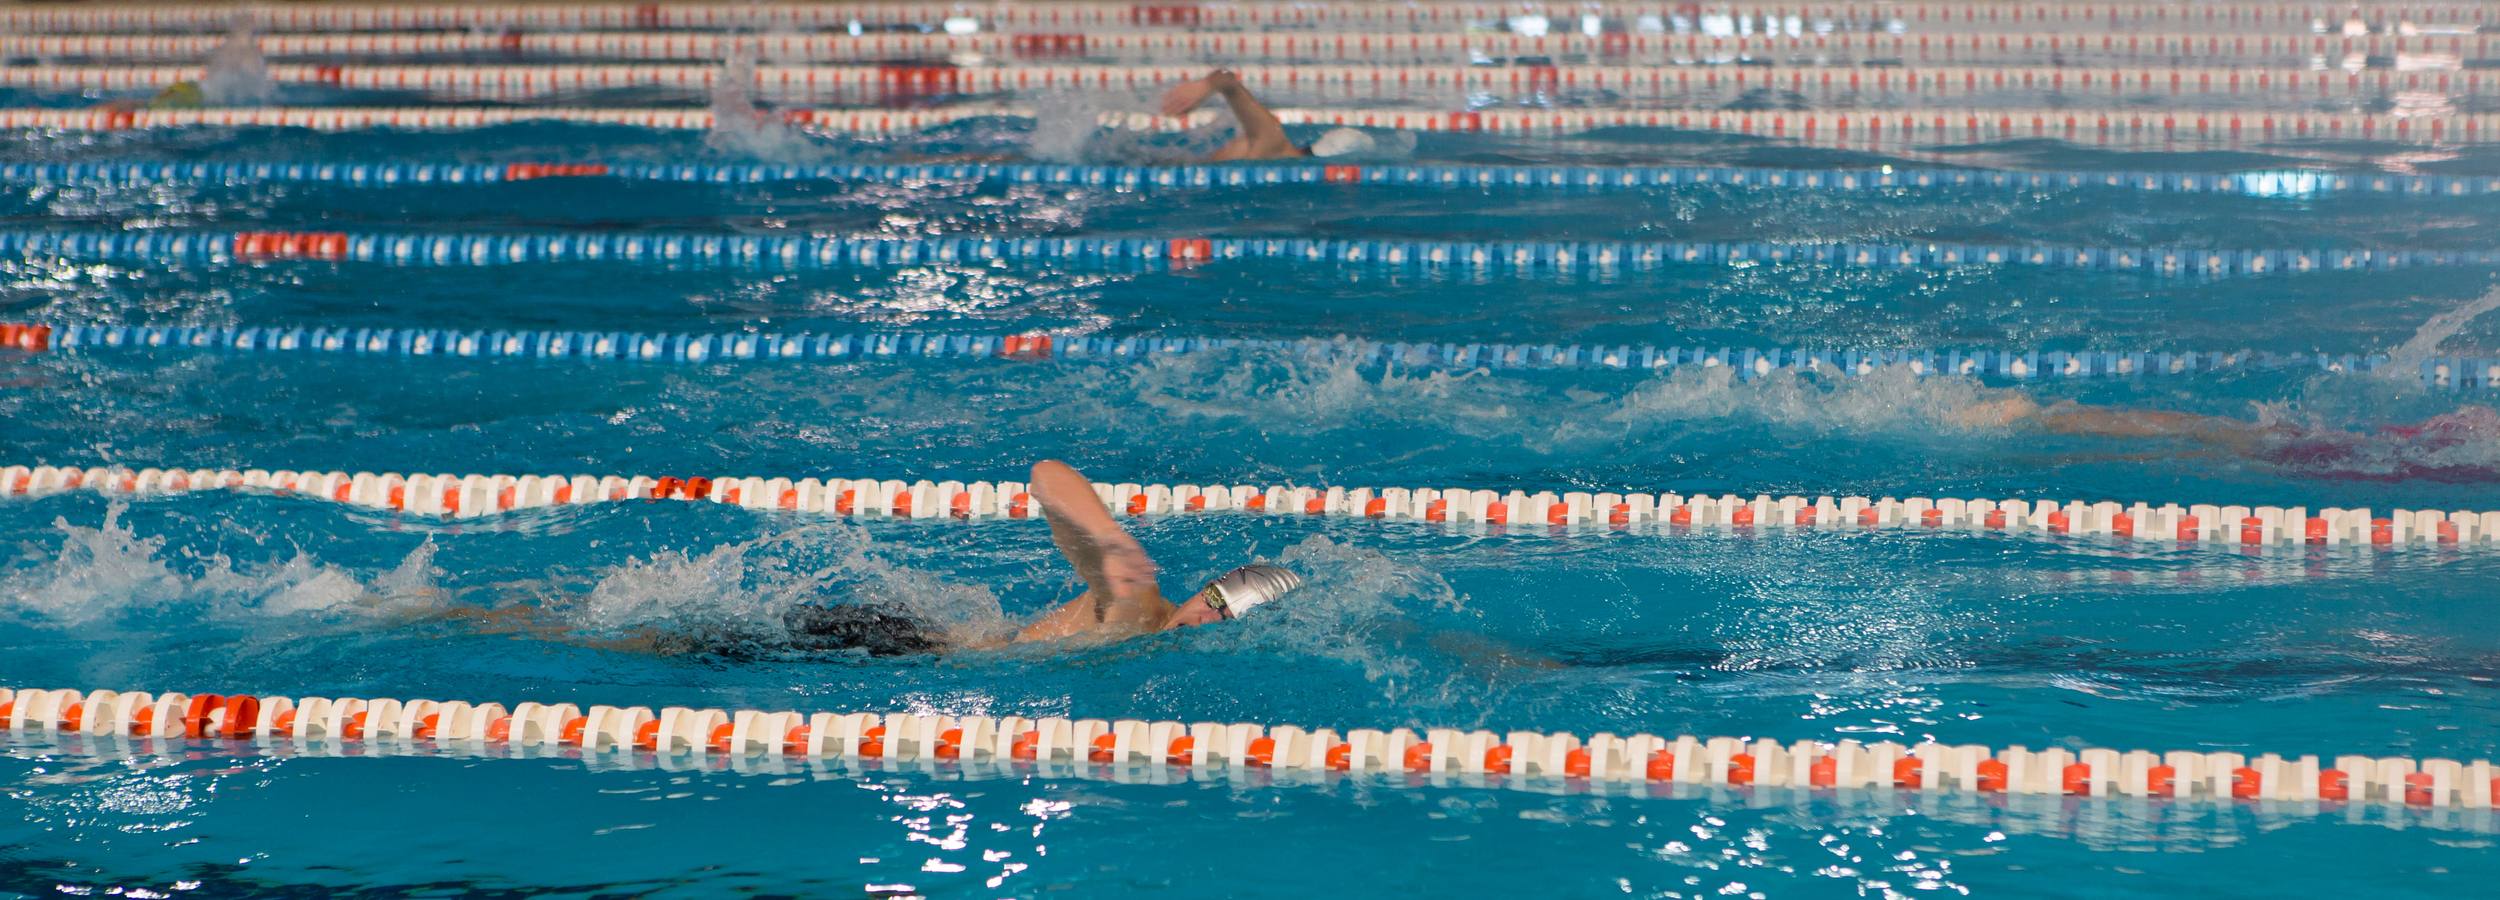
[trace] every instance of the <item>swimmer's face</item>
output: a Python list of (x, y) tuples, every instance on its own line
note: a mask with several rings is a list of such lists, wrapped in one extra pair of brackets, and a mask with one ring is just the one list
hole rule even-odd
[(1202, 590), (1187, 601), (1179, 605), (1163, 626), (1163, 631), (1221, 622), (1225, 617), (1221, 612), (1209, 603), (1212, 588)]

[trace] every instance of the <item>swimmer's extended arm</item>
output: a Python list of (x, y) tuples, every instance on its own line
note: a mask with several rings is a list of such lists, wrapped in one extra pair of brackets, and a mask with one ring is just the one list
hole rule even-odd
[(2068, 402), (2053, 405), (2036, 416), (2042, 426), (2055, 433), (2116, 437), (2147, 437), (2176, 438), (2229, 447), (2244, 447), (2258, 436), (2263, 427), (2251, 422), (2201, 414), (2150, 410), (2109, 409)]
[(2019, 392), (1977, 402), (1949, 416), (1952, 423), (1971, 428), (1997, 428), (2027, 421), (2050, 433), (2099, 437), (2180, 439), (2239, 452), (2251, 450), (2265, 433), (2265, 426), (2240, 420), (2192, 413), (2099, 407), (2064, 401), (2044, 407)]
[(1034, 465), (1029, 490), (1041, 502), (1056, 545), (1088, 587), (1094, 622), (1108, 621), (1114, 609), (1125, 605), (1163, 603), (1155, 582), (1157, 567), (1140, 544), (1118, 525), (1084, 476), (1065, 463), (1050, 459)]

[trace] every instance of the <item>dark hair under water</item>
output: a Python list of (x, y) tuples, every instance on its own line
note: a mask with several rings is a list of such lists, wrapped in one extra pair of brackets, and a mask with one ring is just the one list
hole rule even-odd
[(923, 620), (872, 606), (855, 604), (826, 605), (804, 604), (785, 610), (783, 618), (793, 649), (810, 652), (864, 650), (869, 656), (893, 656), (934, 653), (945, 649), (945, 643)]
[(782, 616), (783, 634), (777, 636), (735, 635), (722, 632), (674, 632), (658, 638), (658, 650), (665, 654), (696, 654), (735, 659), (751, 659), (782, 653), (863, 653), (873, 658), (938, 653), (948, 646), (936, 630), (920, 619), (878, 606), (855, 604), (804, 604), (785, 610)]

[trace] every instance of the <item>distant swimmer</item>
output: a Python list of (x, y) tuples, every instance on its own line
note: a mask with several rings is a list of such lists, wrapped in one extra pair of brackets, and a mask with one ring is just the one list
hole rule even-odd
[(2044, 406), (2026, 395), (2015, 393), (1974, 403), (1949, 417), (1959, 426), (1988, 428), (2027, 425), (2052, 433), (2097, 437), (2181, 440), (2321, 479), (2369, 481), (2419, 480), (2458, 483), (2500, 481), (2500, 411), (2474, 404), (2417, 423), (2386, 425), (2364, 431), (2251, 421), (2191, 413), (2092, 406), (2065, 400)]
[(915, 655), (1043, 642), (1094, 644), (1236, 619), (1301, 587), (1302, 578), (1281, 567), (1259, 564), (1241, 566), (1219, 576), (1176, 605), (1166, 598), (1157, 581), (1159, 569), (1138, 541), (1117, 523), (1085, 477), (1066, 464), (1052, 459), (1033, 466), (1029, 490), (1041, 506), (1056, 546), (1084, 584), (1086, 590), (1006, 638), (958, 643), (944, 627), (887, 605), (848, 603), (804, 604), (785, 610), (777, 629), (739, 635), (649, 628), (615, 639), (579, 639), (560, 623), (547, 621), (541, 607), (519, 606), (490, 610), (467, 606), (444, 610), (443, 617), (470, 621), (488, 633), (520, 633), (598, 648), (673, 654), (703, 653), (732, 656), (774, 652), (842, 652), (881, 656)]
[(158, 109), (197, 109), (205, 106), (205, 94), (198, 83), (186, 80), (176, 82), (161, 90), (147, 101), (119, 100), (99, 104), (97, 108), (119, 110)]
[(1236, 73), (1220, 68), (1203, 77), (1173, 87), (1162, 97), (1162, 113), (1174, 117), (1185, 115), (1212, 95), (1221, 95), (1238, 121), (1238, 134), (1207, 157), (1206, 161), (1262, 160), (1307, 157), (1332, 157), (1371, 151), (1376, 144), (1371, 136), (1356, 128), (1333, 129), (1308, 146), (1292, 143), (1278, 118), (1245, 87)]
[(198, 83), (190, 81), (179, 81), (161, 90), (148, 101), (147, 107), (158, 109), (195, 109), (203, 107), (206, 101), (204, 91)]

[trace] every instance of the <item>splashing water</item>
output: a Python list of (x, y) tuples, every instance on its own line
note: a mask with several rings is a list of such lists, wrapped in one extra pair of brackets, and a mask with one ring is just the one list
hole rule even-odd
[(2382, 377), (2409, 380), (2415, 378), (2423, 363), (2437, 354), (2442, 343), (2459, 333), (2476, 318), (2500, 308), (2500, 287), (2496, 287), (2454, 309), (2434, 316), (2419, 326), (2410, 338), (2389, 351), (2389, 364), (2378, 371)]
[[(1439, 654), (1414, 614), (1429, 611), (1457, 612), (1463, 604), (1450, 583), (1428, 568), (1399, 562), (1380, 552), (1314, 534), (1283, 550), (1272, 561), (1304, 577), (1305, 585), (1286, 600), (1263, 607), (1255, 616), (1226, 627), (1194, 629), (1191, 639), (1298, 659), (1327, 659), (1359, 667), (1367, 681), (1380, 685), (1390, 698), (1403, 697), (1416, 690), (1450, 690), (1447, 680), (1424, 682), (1436, 668), (1420, 657)], [(1211, 570), (1186, 574), (1210, 578), (1233, 565), (1228, 560)]]
[[(2256, 403), (2259, 426), (2310, 439), (2337, 429), (2339, 423), (2381, 427), (2394, 423), (2480, 409), (2471, 405), (2458, 409), (2458, 393), (2426, 384), (2420, 376), (2426, 363), (2444, 354), (2453, 355), (2461, 351), (2443, 349), (2443, 345), (2465, 331), (2477, 319), (2500, 308), (2500, 288), (2496, 288), (2424, 320), (2407, 339), (2387, 351), (2387, 362), (2360, 379), (2332, 373), (2317, 373), (2302, 380), (2296, 398)], [(2411, 452), (2409, 442), (2393, 442), (2370, 452), (2384, 457), (2392, 447), (2399, 458)]]
[(1026, 142), (1025, 154), (1036, 161), (1068, 163), (1169, 165), (1193, 162), (1204, 157), (1224, 141), (1233, 127), (1229, 115), (1178, 134), (1139, 129), (1101, 127), (1106, 116), (1133, 114), (1147, 108), (1147, 98), (1138, 94), (1054, 91), (1037, 93), (1028, 98), (1035, 122)]
[(1510, 430), (1519, 407), (1549, 400), (1522, 381), (1494, 378), (1482, 372), (1455, 372), (1443, 370), (1367, 372), (1349, 345), (1310, 342), (1279, 354), (1245, 354), (1232, 360), (1217, 356), (1157, 358), (1127, 374), (1135, 383), (1134, 401), (1182, 419), (1269, 421), (1353, 421), (1365, 418), (1435, 417), (1454, 427), (1481, 427), (1468, 433), (1483, 435)]
[(214, 51), (207, 62), (206, 71), (199, 84), (205, 102), (212, 105), (255, 105), (269, 103), (276, 98), (277, 85), (269, 73), (267, 61), (261, 52), (257, 34), (247, 26), (237, 26)]
[(740, 42), (725, 61), (710, 89), (707, 105), (714, 122), (704, 144), (714, 151), (742, 157), (782, 161), (801, 161), (814, 156), (816, 148), (806, 137), (786, 125), (781, 118), (755, 98), (756, 63), (754, 46), (747, 42)]
[(11, 573), (0, 581), (0, 595), (12, 608), (65, 624), (85, 623), (118, 608), (159, 604), (182, 594), (182, 580), (155, 556), (164, 544), (163, 538), (141, 538), (119, 521), (126, 507), (118, 503), (109, 508), (100, 527), (85, 528), (56, 517), (53, 527), (64, 536), (57, 552), (47, 554), (29, 545), (25, 556), (48, 560), (32, 569)]
[(938, 573), (885, 558), (865, 528), (829, 523), (719, 546), (699, 554), (669, 550), (608, 569), (580, 604), (576, 624), (594, 631), (613, 633), (641, 629), (701, 636), (706, 642), (770, 647), (788, 644), (782, 614), (799, 605), (841, 603), (878, 607), (914, 618), (943, 633), (948, 643), (962, 645), (1004, 637), (1013, 627), (994, 594), (986, 588), (949, 582)]
[(1970, 431), (2009, 428), (2011, 424), (1976, 421), (1966, 413), (1982, 405), (2023, 394), (2019, 390), (1991, 388), (1965, 376), (1919, 375), (1906, 365), (1882, 367), (1860, 376), (1808, 376), (1788, 369), (1741, 381), (1731, 367), (1680, 368), (1625, 395), (1603, 419), (1616, 428), (1650, 422), (1716, 419), (1740, 415), (1779, 425), (1863, 432), (1922, 431), (1940, 428)]
[(179, 572), (162, 557), (165, 538), (139, 536), (121, 520), (127, 505), (114, 503), (98, 526), (89, 529), (57, 517), (53, 527), (64, 537), (57, 551), (28, 547), (25, 556), (43, 561), (33, 567), (0, 574), (0, 605), (54, 625), (79, 626), (119, 613), (184, 604), (198, 606), (206, 613), (227, 618), (312, 614), (399, 618), (441, 605), (446, 594), (436, 585), (443, 573), (433, 565), (434, 546), (429, 542), (412, 551), (398, 566), (367, 584), (350, 571), (321, 563), (301, 552), (275, 567), (238, 566), (223, 556), (207, 556), (196, 575)]

